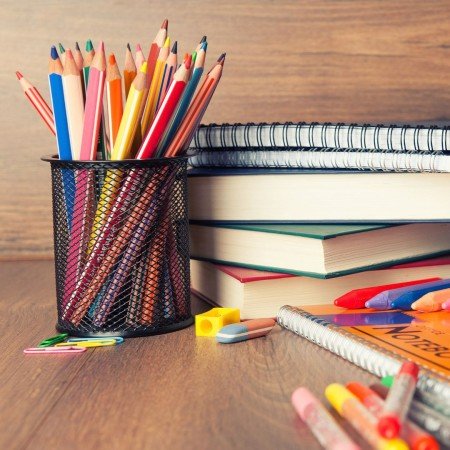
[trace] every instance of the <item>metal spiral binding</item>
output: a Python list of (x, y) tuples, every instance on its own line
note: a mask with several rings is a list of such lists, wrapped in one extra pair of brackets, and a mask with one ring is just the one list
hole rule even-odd
[[(401, 357), (388, 350), (383, 349), (324, 320), (298, 308), (284, 305), (278, 312), (277, 321), (279, 325), (336, 354), (375, 375), (380, 377), (397, 373), (403, 360)], [(430, 402), (434, 405), (438, 404), (446, 409), (450, 409), (450, 383), (437, 373), (427, 368), (421, 368), (417, 388), (424, 402)]]

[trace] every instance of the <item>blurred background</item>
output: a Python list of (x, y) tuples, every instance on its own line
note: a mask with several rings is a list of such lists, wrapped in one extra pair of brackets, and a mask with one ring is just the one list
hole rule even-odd
[(86, 39), (91, 38), (96, 46), (99, 39), (104, 39), (107, 53), (114, 52), (122, 70), (126, 44), (142, 44), (145, 55), (164, 17), (169, 19), (169, 36), (179, 42), (179, 55), (192, 50), (204, 34), (208, 36), (207, 69), (222, 52), (228, 52), (224, 74), (203, 122), (318, 121), (373, 123), (447, 123), (450, 117), (450, 91), (448, 84), (450, 69), (450, 1), (360, 1), (302, 0), (178, 1), (107, 0), (23, 1), (2, 0), (0, 11), (1, 64), (0, 71), (1, 118), (0, 123), (0, 259), (18, 258), (52, 257), (52, 221), (49, 165), (39, 160), (42, 155), (57, 153), (53, 137), (23, 95), (14, 73), (18, 69), (35, 85), (48, 101), (47, 64), (50, 46), (59, 42), (72, 49), (77, 40), (83, 49)]

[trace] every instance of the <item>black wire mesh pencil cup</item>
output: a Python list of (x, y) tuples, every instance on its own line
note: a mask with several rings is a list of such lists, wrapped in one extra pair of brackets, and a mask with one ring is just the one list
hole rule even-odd
[(129, 337), (163, 333), (184, 328), (193, 322), (190, 309), (189, 272), (189, 248), (187, 202), (187, 158), (114, 161), (61, 161), (57, 158), (47, 157), (42, 159), (51, 163), (56, 281), (58, 318), (57, 329), (75, 336), (89, 336), (110, 335)]

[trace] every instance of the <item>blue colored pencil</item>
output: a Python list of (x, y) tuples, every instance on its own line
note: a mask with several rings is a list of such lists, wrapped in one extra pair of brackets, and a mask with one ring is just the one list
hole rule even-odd
[[(63, 68), (55, 46), (52, 46), (51, 49), (49, 67), (49, 80), (51, 100), (54, 118), (57, 142), (58, 154), (60, 160), (72, 160), (69, 132), (68, 125), (62, 80), (62, 76)], [(74, 205), (74, 196), (73, 194), (75, 185), (74, 180), (74, 175), (71, 170), (63, 169), (62, 173), (66, 204), (67, 214), (67, 218), (69, 225), (71, 225)]]
[(203, 73), (204, 67), (206, 48), (207, 50), (207, 43), (205, 40), (197, 54), (194, 69), (192, 76), (181, 98), (179, 105), (173, 118), (159, 145), (156, 153), (156, 157), (160, 157), (164, 154), (177, 131), (187, 111)]

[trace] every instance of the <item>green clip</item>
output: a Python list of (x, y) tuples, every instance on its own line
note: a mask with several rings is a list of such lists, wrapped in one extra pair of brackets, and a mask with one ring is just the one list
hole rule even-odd
[(68, 333), (62, 333), (57, 335), (56, 335), (49, 338), (45, 339), (39, 343), (38, 347), (47, 347), (52, 346), (57, 343), (59, 343), (65, 341), (68, 336)]

